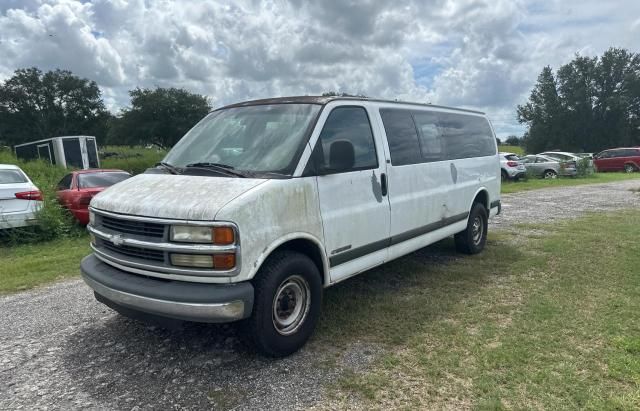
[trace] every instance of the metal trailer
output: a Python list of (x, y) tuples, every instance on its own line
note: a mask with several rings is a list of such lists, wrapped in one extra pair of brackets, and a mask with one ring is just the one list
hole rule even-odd
[(85, 169), (94, 168), (99, 168), (100, 164), (95, 136), (61, 136), (35, 141), (13, 146), (17, 157), (24, 160), (35, 160), (40, 159), (48, 162), (54, 165), (58, 165), (67, 168)]

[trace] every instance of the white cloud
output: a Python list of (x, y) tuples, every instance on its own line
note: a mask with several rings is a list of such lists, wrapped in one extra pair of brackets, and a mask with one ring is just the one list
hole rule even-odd
[(0, 79), (9, 77), (16, 68), (37, 66), (43, 69), (64, 68), (99, 82), (108, 105), (113, 111), (128, 103), (127, 91), (138, 86), (182, 87), (210, 96), (215, 106), (246, 99), (285, 95), (314, 94), (330, 90), (361, 93), (374, 97), (395, 98), (477, 108), (488, 112), (500, 136), (523, 132), (515, 118), (515, 105), (524, 102), (543, 65), (559, 66), (572, 58), (574, 53), (599, 54), (611, 46), (634, 48), (640, 31), (640, 3), (632, 0), (617, 2), (555, 0), (543, 3), (526, 0), (399, 0), (391, 2), (381, 0), (308, 2), (301, 0), (176, 1), (154, 0), (4, 0), (0, 4)]

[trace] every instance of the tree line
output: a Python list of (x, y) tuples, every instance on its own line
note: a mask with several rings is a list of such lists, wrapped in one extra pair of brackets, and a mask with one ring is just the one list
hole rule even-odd
[(562, 66), (555, 72), (548, 66), (543, 68), (527, 102), (517, 107), (518, 120), (527, 127), (524, 137), (524, 145), (528, 152), (539, 152), (547, 150), (560, 149), (577, 152), (597, 152), (607, 148), (623, 146), (640, 146), (640, 54), (617, 48), (610, 48), (600, 57), (586, 57), (578, 55), (570, 62)]
[(207, 97), (176, 88), (137, 88), (130, 91), (131, 104), (114, 115), (107, 110), (97, 83), (77, 76), (66, 70), (56, 70), (43, 72), (37, 68), (17, 69), (12, 76), (0, 85), (0, 146), (8, 146), (56, 136), (73, 135), (92, 135), (97, 137), (99, 144), (130, 145), (155, 144), (164, 148), (171, 147), (198, 121), (212, 109)]

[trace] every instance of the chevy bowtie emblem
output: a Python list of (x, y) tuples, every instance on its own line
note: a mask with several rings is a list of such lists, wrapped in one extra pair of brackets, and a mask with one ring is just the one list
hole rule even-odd
[(120, 235), (115, 235), (111, 238), (111, 242), (116, 246), (120, 246), (124, 244), (124, 240), (123, 236), (119, 234)]

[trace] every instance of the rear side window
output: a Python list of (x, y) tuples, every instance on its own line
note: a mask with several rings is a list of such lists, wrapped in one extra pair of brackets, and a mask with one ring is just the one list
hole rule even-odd
[(106, 187), (113, 185), (126, 179), (130, 177), (129, 173), (121, 172), (106, 172), (102, 173), (79, 174), (78, 179), (78, 184), (79, 188), (83, 188)]
[(402, 165), (413, 164), (422, 162), (420, 146), (418, 140), (418, 134), (410, 111), (403, 110), (385, 109), (380, 111), (388, 142), (392, 164), (397, 166)]
[(58, 190), (66, 190), (71, 188), (72, 180), (72, 174), (68, 174), (62, 178), (58, 184), (57, 187)]
[(5, 169), (0, 171), (0, 184), (8, 184), (23, 183), (27, 182), (27, 180), (23, 173), (18, 170), (13, 170)]
[(416, 124), (420, 134), (420, 138), (421, 152), (424, 162), (432, 162), (446, 160), (446, 154), (444, 150), (444, 146), (442, 130), (440, 123), (439, 118), (437, 113), (414, 113)]
[(368, 116), (364, 107), (336, 107), (330, 114), (325, 123), (315, 150), (316, 165), (329, 172), (334, 168), (330, 160), (332, 145), (336, 143), (334, 151), (339, 148), (344, 151), (344, 142), (350, 142), (353, 147), (353, 166), (349, 169), (340, 169), (341, 172), (378, 168), (378, 164), (374, 140)]
[(448, 113), (438, 113), (438, 122), (446, 148), (447, 159), (460, 159), (474, 157), (490, 156), (496, 154), (495, 139), (487, 120), (483, 117)]

